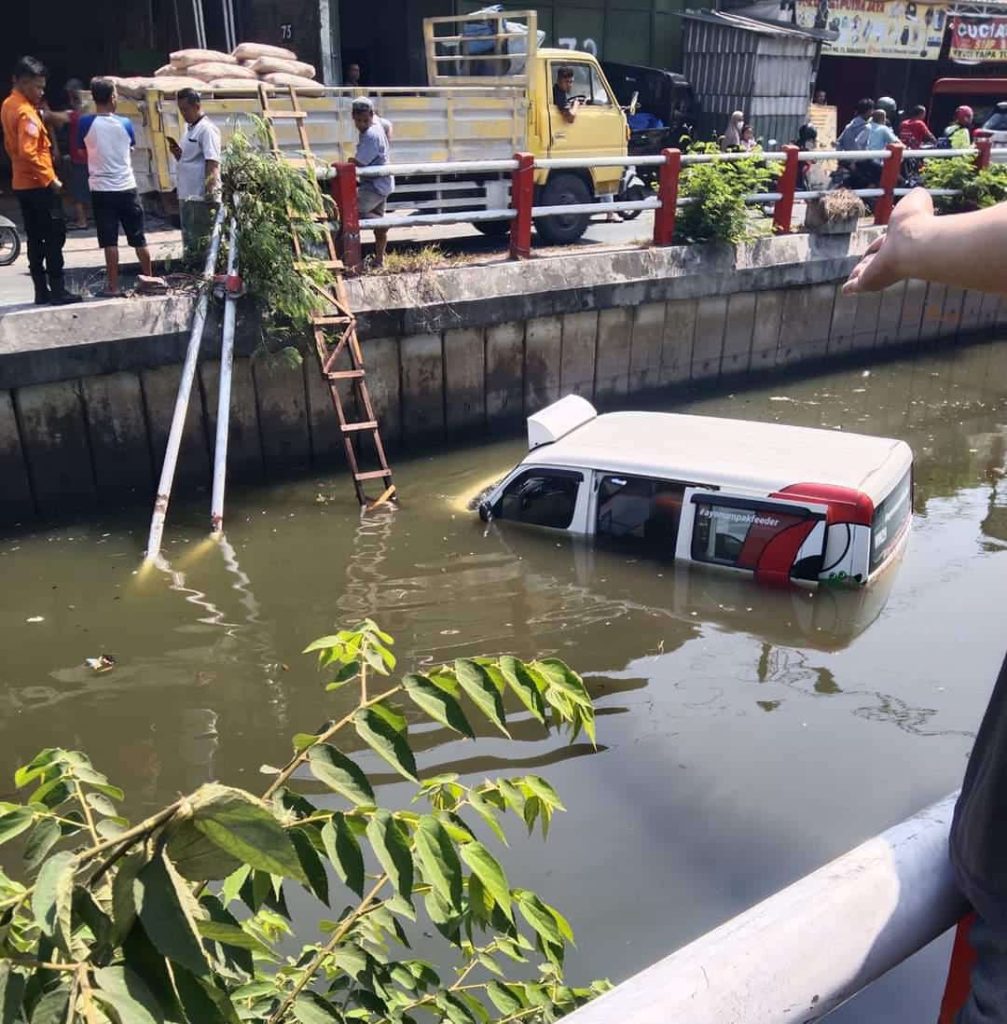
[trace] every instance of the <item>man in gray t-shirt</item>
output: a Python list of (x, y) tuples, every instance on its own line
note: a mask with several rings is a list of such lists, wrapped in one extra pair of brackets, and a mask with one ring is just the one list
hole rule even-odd
[[(359, 97), (353, 100), (352, 115), (359, 137), (355, 155), (350, 161), (359, 167), (385, 166), (389, 163), (390, 148), (382, 120), (376, 117), (371, 99)], [(358, 187), (358, 208), (362, 219), (383, 217), (385, 213), (386, 199), (394, 190), (394, 177), (389, 175), (362, 179)], [(374, 231), (375, 237), (375, 261), (379, 266), (383, 261), (387, 244), (388, 228), (375, 227)]]
[(221, 139), (219, 130), (202, 112), (200, 94), (193, 89), (187, 87), (177, 94), (178, 109), (187, 125), (181, 144), (169, 138), (169, 147), (177, 162), (177, 190), (181, 215), (184, 256), (186, 262), (198, 266), (202, 259), (220, 198), (220, 177)]

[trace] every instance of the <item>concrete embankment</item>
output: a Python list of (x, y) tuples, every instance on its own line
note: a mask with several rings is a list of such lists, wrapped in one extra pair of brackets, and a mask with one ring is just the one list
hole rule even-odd
[[(995, 297), (911, 281), (879, 295), (842, 297), (840, 283), (876, 233), (870, 228), (850, 236), (787, 236), (734, 247), (702, 246), (578, 254), (540, 260), (351, 280), (373, 401), (389, 446), (476, 435), (517, 425), (525, 416), (566, 393), (577, 392), (605, 405), (730, 377), (733, 387), (805, 364), (872, 358), (927, 342), (990, 335), (1007, 323), (1007, 303)], [(0, 318), (0, 520), (51, 514), (68, 507), (120, 503), (125, 495), (150, 496), (160, 466), (187, 336), (192, 296), (172, 296), (10, 312)], [(258, 322), (251, 306), (239, 320), (232, 414), (231, 477), (252, 482), (339, 461), (341, 447), (335, 417), (312, 356), (298, 370), (251, 357), (258, 340)], [(183, 446), (178, 484), (190, 490), (208, 483), (218, 375), (219, 330), (211, 319)]]

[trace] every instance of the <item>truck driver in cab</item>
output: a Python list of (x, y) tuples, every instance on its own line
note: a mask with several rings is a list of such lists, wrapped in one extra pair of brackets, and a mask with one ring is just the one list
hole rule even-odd
[(574, 80), (574, 70), (569, 66), (564, 65), (559, 67), (557, 71), (557, 80), (553, 87), (553, 100), (563, 119), (567, 123), (573, 123), (576, 117), (582, 101), (571, 96)]

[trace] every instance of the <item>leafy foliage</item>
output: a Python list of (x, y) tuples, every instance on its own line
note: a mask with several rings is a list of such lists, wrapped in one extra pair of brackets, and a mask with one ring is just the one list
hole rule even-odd
[(1007, 164), (992, 164), (977, 173), (973, 156), (930, 160), (923, 163), (922, 182), (927, 189), (960, 189), (960, 196), (934, 196), (935, 210), (940, 213), (954, 213), (985, 208), (1007, 200)]
[[(758, 151), (753, 151), (752, 155), (743, 159), (690, 164), (683, 168), (680, 181), (680, 198), (696, 200), (684, 205), (678, 213), (675, 229), (683, 242), (720, 241), (735, 243), (746, 240), (752, 234), (749, 210), (744, 201), (744, 195), (766, 192), (770, 184), (781, 172), (780, 164), (766, 164)], [(719, 154), (719, 147), (712, 143), (695, 143), (690, 149), (690, 154)]]
[[(316, 733), (294, 736), (294, 754), (283, 768), (262, 767), (273, 780), (261, 796), (217, 783), (207, 784), (133, 826), (117, 810), (124, 796), (82, 753), (49, 747), (17, 771), (14, 784), (27, 795), (22, 803), (0, 803), (0, 842), (22, 845), (24, 881), (0, 875), (0, 1020), (5, 1024), (236, 1024), (241, 1020), (267, 1024), (411, 1024), (430, 1019), (458, 1024), (554, 1020), (608, 987), (602, 982), (576, 989), (563, 983), (564, 953), (574, 935), (565, 917), (534, 892), (512, 886), (498, 856), (476, 833), (477, 824), (505, 844), (502, 816), (513, 813), (532, 833), (537, 823), (545, 837), (553, 814), (565, 808), (549, 783), (534, 774), (465, 785), (455, 773), (422, 779), (409, 743), (407, 714), (431, 720), (463, 736), (473, 736), (477, 722), (507, 735), (507, 705), (570, 734), (594, 736), (594, 708), (579, 676), (558, 660), (463, 659), (393, 685), (393, 639), (369, 620), (310, 644), (327, 676), (326, 691), (356, 686), (357, 707)], [(356, 738), (414, 784), (422, 811), (380, 808), (365, 770), (347, 753)], [(459, 959), (452, 978), (410, 953), (410, 932), (422, 914), (454, 948)], [(286, 892), (298, 884), (320, 904), (319, 937), (295, 953)], [(505, 962), (522, 977), (507, 981)]]
[[(268, 146), (268, 136), (263, 121), (257, 120), (253, 133), (235, 131), (224, 150), (222, 168), (225, 206), (238, 223), (240, 274), (249, 293), (257, 300), (263, 319), (263, 337), (277, 337), (306, 328), (313, 311), (320, 305), (321, 290), (332, 282), (331, 273), (320, 260), (310, 257), (324, 242), (325, 225), (315, 220), (320, 205), (334, 216), (332, 203), (305, 171), (273, 155)], [(293, 239), (296, 234), (305, 256), (299, 262), (294, 259)]]

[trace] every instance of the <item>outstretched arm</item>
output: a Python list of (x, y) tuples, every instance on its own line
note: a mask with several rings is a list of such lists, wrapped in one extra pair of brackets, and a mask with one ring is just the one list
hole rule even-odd
[(982, 291), (1007, 293), (1007, 203), (973, 212), (942, 217), (934, 216), (932, 199), (924, 189), (916, 189), (903, 199), (894, 210), (886, 234), (872, 243), (864, 257), (855, 267), (843, 289), (846, 294), (879, 291), (903, 279), (914, 278)]

